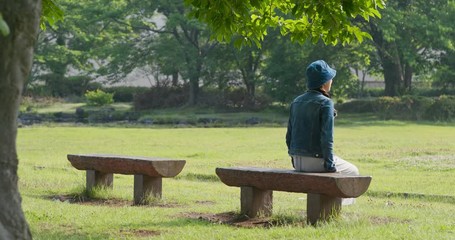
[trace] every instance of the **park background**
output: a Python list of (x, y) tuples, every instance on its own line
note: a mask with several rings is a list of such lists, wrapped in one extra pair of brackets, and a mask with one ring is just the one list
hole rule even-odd
[[(22, 164), (19, 173), (24, 212), (36, 239), (109, 239), (126, 238), (201, 239), (300, 238), (305, 237), (325, 239), (451, 239), (455, 235), (453, 181), (455, 162), (453, 154), (455, 135), (453, 121), (455, 114), (455, 52), (453, 47), (455, 6), (453, 1), (390, 1), (381, 18), (358, 23), (373, 38), (357, 44), (328, 46), (321, 42), (292, 43), (288, 38), (272, 32), (266, 38), (261, 48), (253, 45), (238, 49), (232, 44), (220, 44), (210, 39), (210, 32), (204, 24), (185, 17), (188, 10), (181, 1), (162, 1), (130, 4), (126, 1), (116, 1), (110, 5), (100, 0), (81, 5), (75, 1), (56, 1), (65, 13), (65, 20), (40, 32), (31, 76), (25, 84), (19, 119), (18, 154)], [(305, 90), (305, 67), (310, 61), (324, 58), (338, 73), (333, 86), (333, 98), (340, 113), (336, 121), (335, 152), (359, 166), (362, 173), (374, 176), (369, 192), (360, 198), (355, 206), (344, 208), (342, 219), (315, 228), (305, 226), (304, 214), (305, 194), (276, 193), (273, 217), (241, 226), (222, 222), (223, 213), (233, 217), (239, 206), (239, 191), (220, 184), (214, 172), (217, 166), (250, 166), (290, 168), (284, 141), (288, 103)], [(84, 190), (84, 173), (73, 169), (65, 158), (68, 153), (101, 153), (178, 158), (187, 159), (187, 165), (179, 177), (164, 182), (164, 199), (147, 206), (131, 206), (132, 177), (115, 175), (113, 191), (99, 191), (88, 195)]]

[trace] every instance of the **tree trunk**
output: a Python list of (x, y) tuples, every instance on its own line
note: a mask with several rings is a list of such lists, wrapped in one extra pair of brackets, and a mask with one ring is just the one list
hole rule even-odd
[(172, 74), (172, 86), (174, 87), (178, 86), (178, 81), (179, 73), (178, 71), (174, 71)]
[(412, 66), (410, 66), (407, 62), (405, 66), (404, 79), (404, 89), (406, 92), (410, 92), (412, 89), (412, 82), (413, 70)]
[(246, 101), (246, 106), (249, 107), (254, 107), (255, 105), (256, 100), (255, 97), (255, 91), (256, 89), (255, 82), (254, 80), (246, 83), (247, 92)]
[(397, 96), (400, 94), (401, 86), (403, 81), (403, 77), (401, 63), (400, 59), (399, 50), (394, 42), (388, 42), (384, 37), (382, 30), (377, 27), (373, 22), (370, 22), (370, 32), (375, 43), (378, 54), (382, 65), (385, 84), (385, 95), (390, 96)]
[(18, 161), (16, 147), (17, 125), (17, 119), (19, 106), (24, 83), (30, 71), (33, 54), (33, 48), (38, 32), (39, 20), (41, 12), (41, 0), (2, 0), (0, 3), (0, 12), (10, 28), (10, 34), (6, 36), (0, 35), (0, 151), (0, 239), (31, 239), (32, 237), (21, 206), (21, 197), (18, 190)]
[(190, 79), (189, 84), (189, 93), (188, 104), (189, 106), (193, 106), (196, 104), (199, 90), (199, 78), (193, 78), (195, 79)]
[(395, 62), (389, 58), (387, 57), (386, 57), (382, 59), (382, 64), (385, 83), (385, 95), (388, 96), (399, 96), (400, 94), (400, 88), (402, 80), (401, 69), (400, 64)]
[(191, 106), (197, 105), (196, 104), (198, 100), (199, 90), (199, 82), (201, 74), (202, 66), (202, 58), (204, 58), (200, 55), (198, 59), (197, 58), (194, 64), (196, 64), (194, 66), (190, 66), (191, 70), (189, 84), (189, 94), (188, 105)]

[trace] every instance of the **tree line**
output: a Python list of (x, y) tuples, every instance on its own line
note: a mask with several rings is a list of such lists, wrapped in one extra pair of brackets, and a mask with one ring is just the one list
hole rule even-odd
[(240, 36), (233, 36), (228, 42), (220, 43), (212, 38), (212, 33), (206, 24), (188, 16), (191, 9), (181, 0), (172, 0), (147, 2), (119, 0), (115, 1), (94, 0), (82, 5), (76, 0), (61, 0), (57, 2), (65, 13), (65, 20), (40, 32), (35, 55), (32, 75), (25, 88), (32, 88), (44, 82), (48, 94), (56, 96), (75, 93), (67, 91), (83, 91), (96, 79), (105, 79), (111, 82), (120, 81), (136, 69), (140, 69), (147, 77), (155, 79), (154, 86), (186, 86), (189, 105), (197, 104), (204, 90), (215, 89), (221, 92), (227, 89), (240, 88), (244, 90), (247, 104), (254, 104), (258, 94), (264, 94), (279, 102), (286, 102), (305, 90), (305, 65), (317, 59), (324, 59), (337, 69), (338, 74), (334, 82), (333, 95), (340, 98), (357, 97), (363, 89), (362, 81), (356, 73), (375, 75), (382, 77), (385, 83), (384, 95), (398, 96), (412, 92), (414, 81), (426, 81), (441, 89), (455, 86), (454, 38), (455, 6), (453, 1), (434, 0), (388, 1), (381, 18), (371, 18), (367, 21), (357, 18), (353, 20), (355, 26), (371, 35), (371, 39), (365, 38), (363, 42), (346, 45), (327, 45), (321, 40), (293, 42), (290, 35), (282, 36), (278, 30), (271, 29), (264, 38), (261, 45), (250, 44), (237, 47)]

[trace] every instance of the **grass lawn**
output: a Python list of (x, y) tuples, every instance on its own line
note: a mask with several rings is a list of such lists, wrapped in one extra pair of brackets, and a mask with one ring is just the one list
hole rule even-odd
[[(344, 207), (340, 219), (314, 227), (305, 225), (306, 194), (274, 192), (274, 204), (273, 215), (270, 219), (250, 220), (252, 227), (241, 227), (218, 222), (223, 216), (238, 213), (240, 206), (240, 189), (223, 185), (216, 177), (215, 168), (226, 166), (251, 166), (281, 168), (291, 168), (284, 140), (286, 127), (222, 128), (129, 128), (72, 126), (34, 126), (19, 129), (17, 141), (19, 160), (19, 185), (23, 200), (23, 208), (35, 239), (305, 239), (455, 239), (455, 154), (455, 126), (406, 123), (395, 121), (391, 122), (371, 121), (357, 124), (344, 120), (335, 128), (335, 153), (358, 166), (362, 174), (373, 176), (373, 180), (367, 193), (360, 197), (355, 205)], [(74, 169), (65, 157), (70, 153), (102, 153), (139, 156), (156, 156), (188, 160), (185, 167), (177, 178), (163, 179), (163, 198), (145, 206), (132, 206), (133, 190), (133, 176), (114, 175), (114, 190), (96, 190), (94, 198), (82, 202), (85, 183), (85, 172)]]

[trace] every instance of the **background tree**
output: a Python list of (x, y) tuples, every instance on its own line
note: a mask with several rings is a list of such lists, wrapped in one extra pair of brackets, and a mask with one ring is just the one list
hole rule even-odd
[(373, 19), (369, 22), (367, 30), (373, 37), (372, 39), (377, 50), (377, 55), (380, 61), (381, 67), (385, 82), (385, 94), (389, 96), (396, 96), (410, 91), (412, 87), (412, 79), (417, 74), (424, 74), (434, 69), (436, 63), (440, 56), (443, 45), (453, 44), (453, 35), (454, 29), (451, 22), (445, 21), (446, 17), (455, 13), (450, 6), (451, 1), (443, 0), (428, 1), (422, 0), (404, 1), (394, 0), (388, 2), (388, 8), (384, 10), (382, 19)]
[(365, 69), (369, 62), (369, 55), (367, 49), (358, 44), (353, 44), (346, 46), (328, 46), (320, 42), (315, 44), (308, 41), (304, 44), (298, 44), (294, 43), (287, 37), (277, 37), (273, 43), (265, 61), (266, 65), (262, 74), (265, 79), (265, 90), (276, 100), (283, 103), (287, 103), (306, 90), (306, 80), (305, 71), (308, 63), (319, 59), (324, 59), (337, 70), (337, 75), (334, 81), (332, 91), (334, 97), (340, 99), (358, 96), (359, 83), (358, 79), (354, 74), (356, 69)]
[(158, 11), (166, 17), (165, 32), (170, 32), (175, 40), (182, 46), (182, 51), (180, 58), (184, 59), (184, 64), (180, 72), (183, 78), (188, 79), (189, 93), (188, 105), (193, 105), (197, 103), (200, 86), (200, 82), (205, 62), (210, 51), (218, 45), (218, 43), (210, 40), (209, 37), (209, 33), (204, 24), (196, 20), (187, 18), (188, 10), (181, 0), (176, 0), (168, 1), (164, 0), (159, 2)]
[(135, 3), (122, 0), (111, 1), (103, 0), (94, 0), (81, 5), (80, 1), (70, 0), (63, 0), (58, 3), (67, 14), (65, 20), (53, 26), (49, 26), (46, 30), (40, 33), (34, 64), (33, 81), (44, 81), (47, 91), (54, 96), (60, 96), (74, 94), (83, 94), (88, 88), (88, 84), (101, 76), (114, 82), (123, 78), (136, 67), (130, 62), (137, 62), (130, 58), (135, 57), (132, 46), (134, 46), (140, 37), (130, 26), (134, 19), (128, 17), (138, 15)]
[(271, 96), (276, 101), (283, 103), (288, 103), (301, 93), (306, 88), (305, 81), (305, 66), (306, 54), (310, 49), (308, 44), (302, 45), (292, 43), (288, 36), (276, 36), (275, 32), (275, 40), (268, 50), (267, 57), (265, 61), (265, 66), (262, 73), (262, 77), (264, 78), (264, 84), (265, 92)]
[(234, 48), (232, 44), (230, 49), (233, 54), (236, 66), (239, 72), (244, 85), (246, 89), (246, 99), (245, 103), (247, 107), (254, 107), (255, 104), (256, 90), (260, 76), (261, 65), (264, 59), (264, 48), (260, 48), (256, 46), (246, 46), (239, 49)]
[[(450, 31), (447, 38), (445, 38), (441, 45), (441, 56), (440, 61), (436, 63), (437, 70), (436, 74), (435, 85), (443, 88), (443, 90), (447, 89), (451, 87), (454, 88), (455, 86), (455, 46), (454, 42), (455, 36), (455, 31), (453, 26), (444, 26), (444, 28), (449, 27)], [(441, 21), (447, 23), (455, 23), (455, 1), (449, 1), (446, 7), (446, 13), (441, 16)]]

